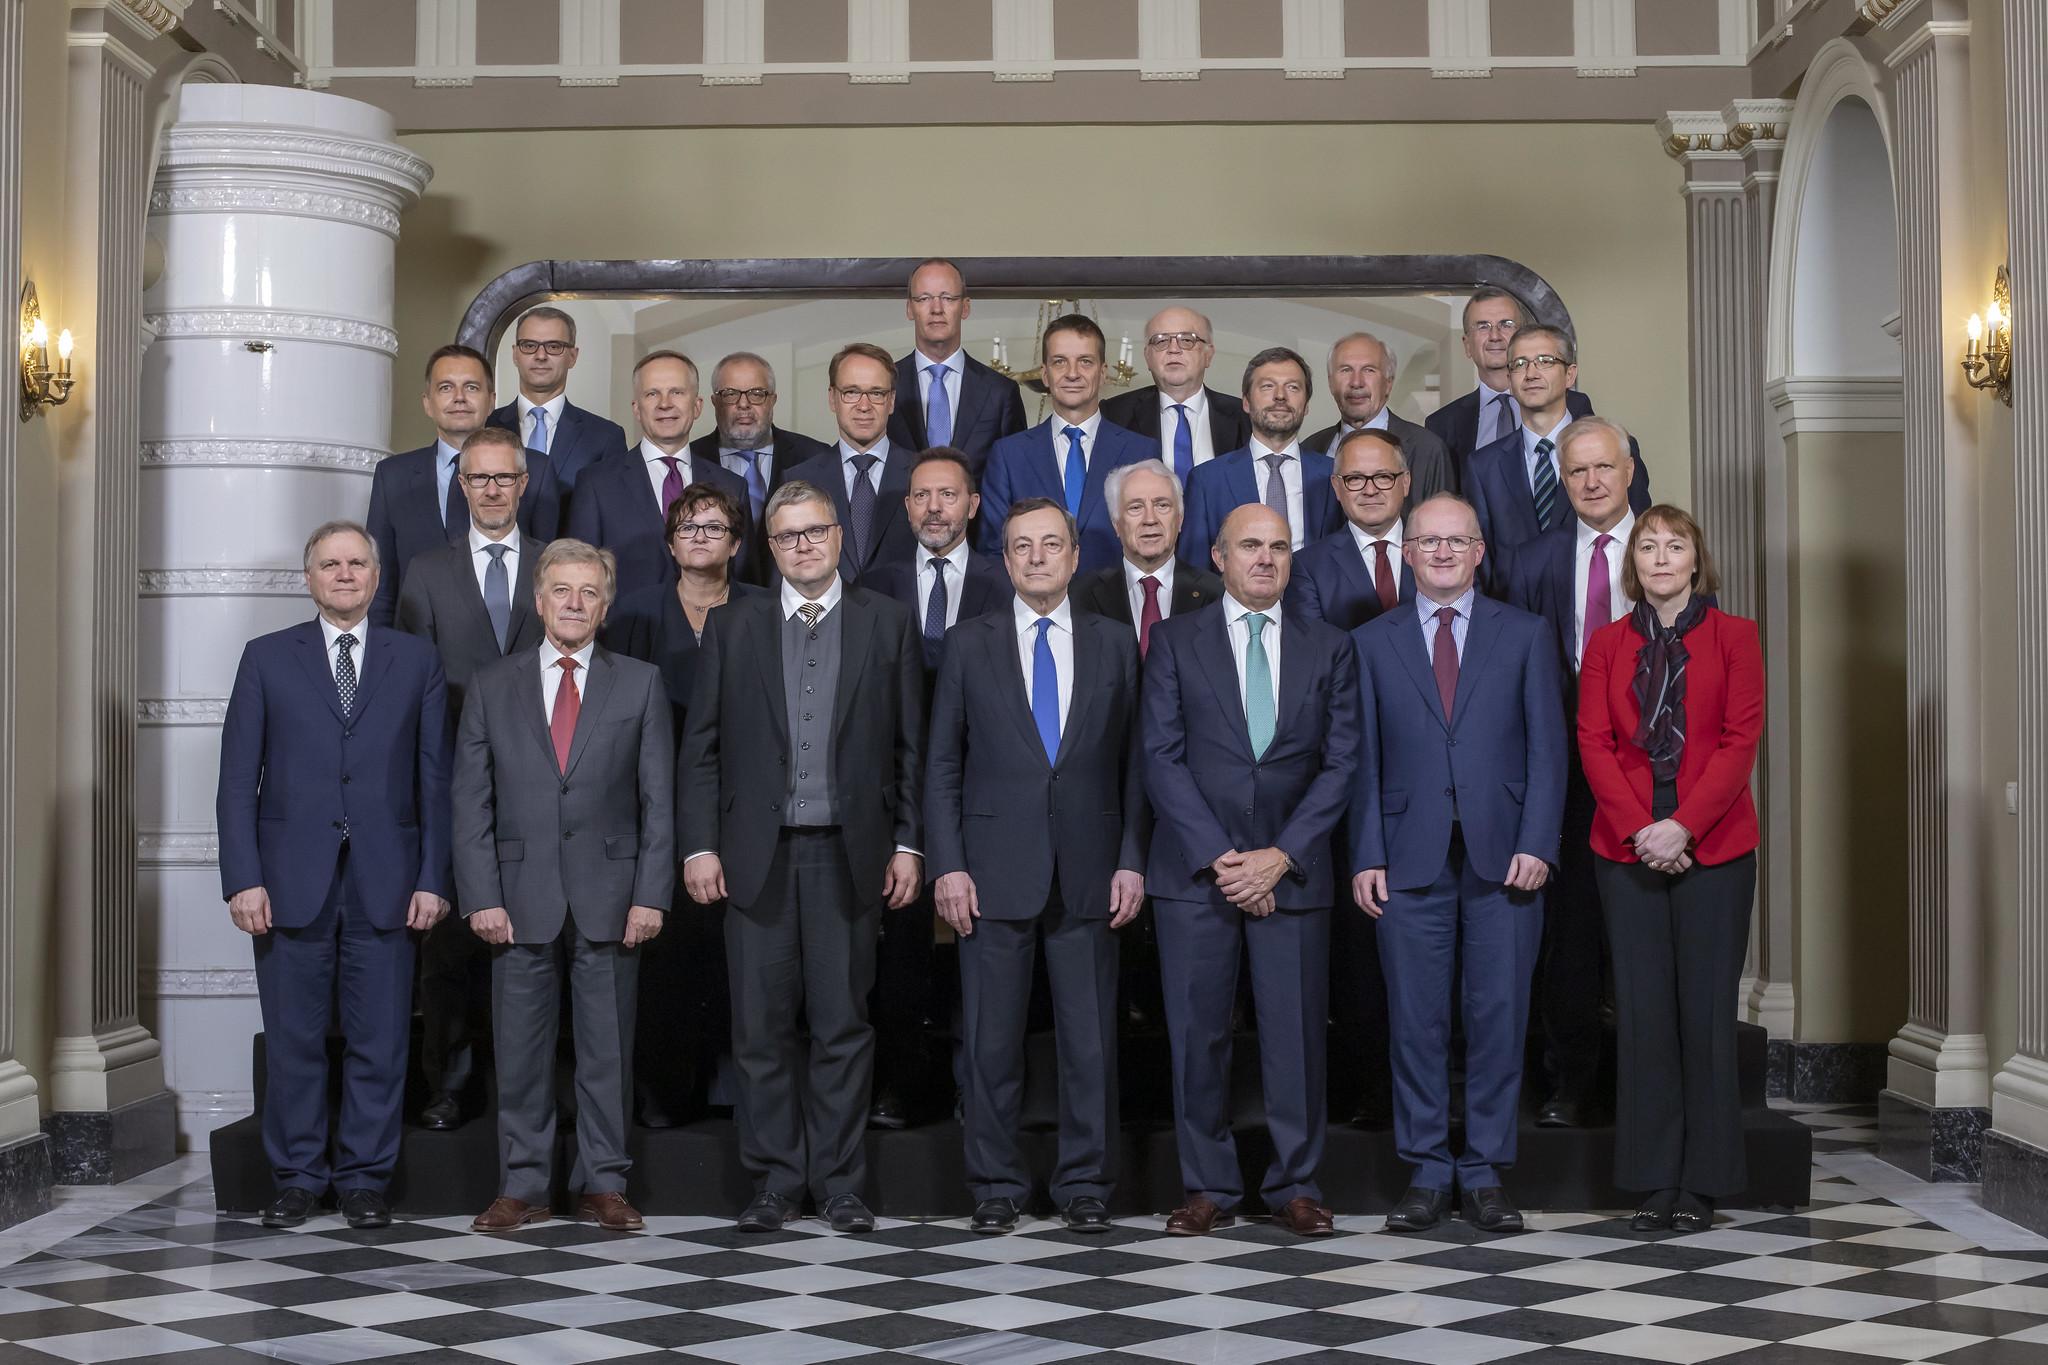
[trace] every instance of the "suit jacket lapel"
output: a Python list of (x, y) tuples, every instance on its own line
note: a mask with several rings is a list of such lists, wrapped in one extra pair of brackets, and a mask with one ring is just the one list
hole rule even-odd
[(574, 771), (592, 736), (602, 722), (603, 713), (612, 693), (616, 678), (616, 668), (607, 651), (600, 647), (592, 650), (591, 662), (584, 680), (577, 723), (572, 739), (569, 760), (563, 772), (564, 778)]
[[(451, 556), (448, 562), (456, 573), (455, 591), (472, 626), (486, 638), (496, 638), (475, 572), (473, 555), (457, 560)], [(519, 560), (523, 568), (529, 556), (523, 542)], [(505, 642), (499, 642), (499, 652), (501, 656), (505, 651)], [(516, 587), (508, 581), (508, 588), (516, 594)]]
[(1305, 542), (1312, 542), (1321, 538), (1333, 521), (1341, 520), (1335, 516), (1334, 493), (1327, 477), (1315, 478), (1309, 474), (1307, 460), (1302, 459), (1303, 494), (1303, 517), (1306, 524), (1302, 529)]
[[(1186, 566), (1177, 566), (1172, 597), (1172, 615), (1180, 615), (1207, 605), (1208, 601), (1195, 586), (1192, 575), (1184, 571)], [(1128, 597), (1119, 592), (1119, 601), (1123, 603), (1128, 623)]]
[(835, 740), (847, 718), (870, 652), (874, 626), (873, 616), (844, 592), (838, 609), (841, 614), (841, 663), (835, 698), (833, 733)]
[[(509, 620), (507, 650), (520, 636), (527, 622), (537, 622), (533, 604), (534, 563), (540, 549), (531, 538), (522, 536), (516, 571), (513, 576), (511, 610)], [(481, 605), (481, 594), (479, 589), (478, 601)], [(486, 612), (485, 621), (488, 626), (488, 616)]]
[(761, 609), (743, 614), (732, 612), (735, 622), (752, 621), (756, 627), (754, 649), (761, 680), (761, 685), (781, 752), (786, 756), (789, 750), (786, 683), (784, 678), (781, 641), (784, 618), (781, 611), (779, 590), (769, 590)]
[[(924, 406), (920, 399), (919, 371), (920, 353), (914, 349), (898, 363), (896, 415), (901, 417), (906, 428), (912, 445), (921, 450), (927, 447), (928, 439), (924, 416)], [(967, 403), (967, 390), (971, 372), (963, 367), (962, 386), (962, 404)]]
[(1276, 723), (1275, 738), (1288, 728), (1307, 695), (1306, 680), (1311, 670), (1305, 646), (1306, 629), (1301, 625), (1301, 618), (1282, 612), (1282, 634), (1291, 634), (1293, 638), (1282, 644), (1278, 676), (1276, 680)]
[[(990, 395), (990, 386), (984, 378), (963, 356), (959, 401), (953, 413), (952, 436), (956, 437), (964, 430), (971, 430), (971, 424), (978, 419), (982, 407)], [(919, 432), (925, 432), (922, 405), (918, 407)]]
[(345, 723), (349, 718), (342, 713), (338, 690), (327, 656), (324, 634), (317, 619), (302, 627), (296, 638), (301, 648), (299, 652), (301, 660), (315, 683), (315, 692), (325, 700), (337, 719)]
[(1344, 538), (1343, 552), (1338, 555), (1338, 573), (1348, 584), (1353, 593), (1376, 604), (1378, 600), (1377, 586), (1367, 566), (1366, 558), (1358, 549), (1355, 540), (1348, 527), (1342, 534)]
[(538, 648), (526, 653), (529, 667), (524, 670), (525, 677), (517, 683), (517, 693), (522, 699), (521, 707), (527, 714), (551, 769), (556, 767), (554, 746), (548, 718), (545, 695), (542, 684)]
[(1091, 458), (1088, 462), (1079, 521), (1084, 525), (1108, 522), (1105, 492), (1106, 479), (1122, 448), (1123, 440), (1120, 429), (1112, 434), (1112, 425), (1105, 421), (1098, 426)]
[(1068, 715), (1062, 728), (1058, 753), (1062, 761), (1072, 750), (1075, 742), (1072, 737), (1079, 732), (1096, 695), (1101, 689), (1099, 680), (1104, 663), (1088, 617), (1070, 609), (1070, 622), (1073, 641), (1073, 674)]
[(1043, 759), (1044, 747), (1031, 709), (1023, 668), (1020, 646), (1014, 627), (1014, 618), (997, 621), (992, 629), (985, 632), (988, 648), (996, 652), (997, 657), (989, 661), (1008, 710), (1030, 752)]
[(1242, 692), (1237, 681), (1236, 666), (1226, 613), (1218, 610), (1213, 627), (1195, 632), (1194, 643), (1195, 651), (1218, 699), (1223, 705), (1226, 726), (1248, 760), (1256, 762), (1257, 756), (1252, 754)]
[(1453, 731), (1464, 716), (1480, 677), (1490, 659), (1498, 636), (1497, 607), (1489, 598), (1475, 596), (1464, 649), (1461, 657), (1451, 725)]
[(1253, 459), (1247, 449), (1241, 459), (1232, 459), (1227, 469), (1227, 474), (1230, 490), (1235, 500), (1234, 505), (1262, 502)]
[(1427, 640), (1418, 614), (1412, 612), (1406, 615), (1398, 636), (1404, 642), (1396, 652), (1435, 718), (1448, 730), (1449, 723), (1445, 715), (1436, 682)]

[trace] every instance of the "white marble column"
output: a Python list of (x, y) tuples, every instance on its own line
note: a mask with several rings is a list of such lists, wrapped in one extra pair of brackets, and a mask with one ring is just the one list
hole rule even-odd
[(141, 525), (140, 810), (144, 831), (143, 899), (156, 917), (158, 954), (145, 968), (185, 1144), (204, 1148), (211, 1130), (251, 1109), (249, 1038), (260, 1028), (248, 938), (234, 930), (222, 905), (212, 819), (220, 724), (244, 642), (312, 615), (301, 572), (304, 536), (327, 518), (364, 515), (373, 465), (384, 454), (391, 421), (393, 270), (400, 211), (417, 200), (431, 172), (422, 160), (395, 144), (390, 116), (352, 99), (275, 87), (194, 84), (181, 91), (149, 202), (149, 232), (162, 249), (163, 271), (142, 300), (157, 336), (142, 373), (141, 465), (147, 511)]

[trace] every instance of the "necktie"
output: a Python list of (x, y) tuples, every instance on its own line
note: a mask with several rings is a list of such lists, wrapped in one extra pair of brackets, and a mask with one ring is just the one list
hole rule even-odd
[(868, 473), (878, 461), (873, 454), (864, 453), (854, 456), (853, 461), (856, 473), (850, 495), (850, 517), (856, 564), (866, 564), (869, 552), (869, 540), (874, 524), (876, 493)]
[(1245, 697), (1247, 732), (1255, 758), (1261, 758), (1273, 739), (1276, 724), (1271, 666), (1262, 641), (1263, 630), (1270, 620), (1263, 612), (1249, 612), (1244, 618), (1248, 633), (1245, 667)]
[(935, 643), (942, 639), (945, 632), (948, 603), (945, 572), (948, 567), (948, 560), (933, 555), (928, 562), (933, 573), (934, 581), (928, 600), (923, 629), (925, 641)]
[(1281, 472), (1285, 457), (1277, 454), (1269, 454), (1261, 457), (1269, 469), (1263, 500), (1266, 506), (1277, 512), (1290, 527), (1290, 535), (1293, 529), (1288, 514), (1288, 498), (1284, 480)]
[(493, 544), (486, 547), (486, 552), (492, 557), (485, 573), (483, 599), (501, 654), (506, 650), (509, 641), (510, 596), (509, 589), (509, 575), (504, 560), (508, 548), (502, 544)]
[(1558, 489), (1555, 470), (1551, 462), (1551, 455), (1555, 445), (1546, 437), (1536, 443), (1535, 449), (1536, 461), (1532, 476), (1534, 503), (1539, 529), (1548, 529), (1552, 524), (1552, 519), (1558, 503), (1557, 497)]
[(1610, 577), (1606, 548), (1613, 538), (1605, 533), (1596, 536), (1589, 562), (1579, 656), (1582, 660), (1594, 633), (1609, 623), (1613, 618)]
[(745, 463), (743, 478), (748, 495), (752, 519), (757, 525), (761, 522), (766, 498), (766, 489), (759, 462), (763, 452), (753, 450), (742, 450), (734, 453)]
[(798, 606), (797, 613), (804, 622), (808, 630), (815, 631), (818, 623), (824, 613), (824, 609), (821, 604), (814, 602), (805, 602)]
[(578, 717), (580, 713), (580, 698), (574, 676), (578, 664), (574, 658), (562, 657), (556, 661), (562, 672), (550, 724), (550, 730), (559, 770), (566, 774)]
[(927, 446), (947, 446), (951, 444), (953, 420), (946, 383), (947, 367), (943, 365), (932, 365), (927, 368), (930, 383), (927, 399), (926, 414)]
[(685, 485), (680, 469), (678, 457), (665, 455), (658, 458), (668, 469), (662, 485), (660, 500), (662, 513), (665, 518), (668, 510), (680, 496)]
[(1495, 399), (1494, 427), (1488, 443), (1504, 439), (1516, 431), (1517, 425), (1512, 399), (1505, 393)]
[(1150, 629), (1162, 619), (1159, 600), (1160, 582), (1155, 576), (1145, 575), (1139, 581), (1144, 594), (1139, 624), (1141, 657), (1145, 656), (1149, 648)]
[(548, 427), (548, 414), (546, 408), (537, 406), (531, 409), (532, 421), (532, 435), (527, 443), (529, 448), (544, 453), (549, 451), (550, 433)]
[(1049, 617), (1042, 617), (1036, 622), (1037, 634), (1033, 657), (1032, 712), (1049, 764), (1056, 764), (1060, 741), (1060, 726), (1057, 669), (1048, 638), (1052, 622)]
[(469, 524), (468, 507), (462, 491), (462, 483), (458, 468), (457, 457), (449, 457), (448, 462), (450, 473), (443, 507), (444, 530), (451, 544), (466, 543)]
[(1444, 606), (1437, 610), (1438, 627), (1434, 642), (1432, 656), (1433, 670), (1445, 719), (1450, 722), (1458, 679), (1459, 659), (1453, 627), (1457, 614), (1455, 607)]
[(335, 668), (335, 679), (340, 705), (345, 718), (352, 713), (358, 684), (357, 671), (352, 652), (359, 641), (353, 634), (341, 634), (337, 639), (338, 656)]
[(1065, 463), (1064, 480), (1065, 505), (1070, 514), (1079, 518), (1087, 471), (1083, 450), (1084, 431), (1080, 427), (1068, 426), (1063, 429), (1063, 435), (1070, 441)]
[(1375, 586), (1381, 610), (1386, 611), (1394, 607), (1398, 598), (1397, 580), (1391, 564), (1387, 540), (1380, 539), (1374, 541), (1375, 558), (1374, 573)]
[(1191, 474), (1193, 463), (1193, 440), (1189, 417), (1185, 404), (1173, 404), (1178, 420), (1178, 425), (1174, 436), (1173, 455), (1173, 470), (1184, 485)]

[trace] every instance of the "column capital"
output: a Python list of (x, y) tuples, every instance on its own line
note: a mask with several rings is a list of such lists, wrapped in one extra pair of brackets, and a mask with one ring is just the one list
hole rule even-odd
[(1709, 110), (1669, 111), (1655, 123), (1655, 129), (1668, 155), (1689, 165), (1700, 160), (1726, 159), (1738, 155), (1739, 149), (1730, 145), (1731, 126), (1725, 113)]

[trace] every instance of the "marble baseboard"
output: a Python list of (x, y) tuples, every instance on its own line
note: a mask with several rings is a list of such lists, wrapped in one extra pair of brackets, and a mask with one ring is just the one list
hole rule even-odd
[(45, 1213), (52, 1207), (53, 1173), (50, 1142), (45, 1134), (36, 1133), (0, 1147), (0, 1227), (10, 1226)]
[(1767, 1044), (1766, 1079), (1766, 1095), (1769, 1100), (1789, 1100), (1791, 1091), (1792, 1055), (1793, 1044), (1788, 1040), (1772, 1039)]
[(177, 1114), (175, 1097), (167, 1090), (109, 1111), (59, 1111), (43, 1120), (57, 1182), (68, 1185), (117, 1183), (162, 1165), (175, 1157), (177, 1149)]
[(2048, 1233), (2048, 1152), (1995, 1130), (1990, 1130), (1984, 1136), (1981, 1194), (1983, 1206), (1994, 1214), (2036, 1232)]
[(1976, 1183), (1982, 1178), (1985, 1135), (1990, 1123), (1989, 1109), (1968, 1107), (1931, 1108), (1889, 1089), (1879, 1095), (1880, 1135), (1878, 1153), (1883, 1160), (1923, 1180), (1938, 1183)]
[(1785, 1093), (1773, 1096), (1797, 1103), (1818, 1104), (1875, 1103), (1886, 1083), (1887, 1053), (1886, 1044), (1789, 1042), (1772, 1042), (1773, 1055), (1782, 1046), (1786, 1053)]

